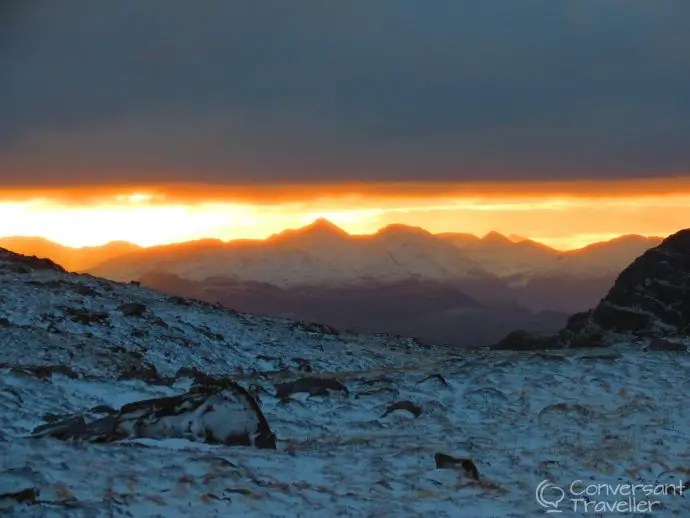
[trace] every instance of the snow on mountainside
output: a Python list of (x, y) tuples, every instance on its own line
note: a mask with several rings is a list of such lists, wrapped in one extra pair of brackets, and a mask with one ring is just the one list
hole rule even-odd
[(182, 249), (176, 245), (157, 247), (111, 260), (91, 270), (94, 274), (121, 281), (140, 278), (149, 273), (162, 271), (192, 280), (202, 280), (214, 277), (224, 277), (243, 282), (263, 282), (282, 287), (317, 285), (345, 285), (375, 279), (382, 282), (391, 282), (413, 278), (438, 281), (491, 276), (476, 263), (466, 258), (451, 245), (423, 230), (399, 225), (393, 225), (371, 236), (351, 236), (325, 220), (318, 220), (305, 228), (286, 231), (263, 241), (220, 242), (214, 247), (204, 247), (197, 250), (192, 244)]
[(501, 278), (509, 279), (511, 286), (517, 287), (525, 284), (535, 277), (553, 277), (564, 276), (588, 278), (616, 275), (636, 257), (661, 242), (662, 238), (633, 235), (623, 236), (605, 242), (597, 243), (579, 249), (562, 252), (537, 242), (526, 239), (514, 241), (495, 232), (491, 232), (482, 238), (470, 239), (467, 234), (444, 233), (438, 236), (451, 243), (470, 259), (482, 265), (483, 268)]
[(555, 274), (568, 274), (572, 276), (579, 276), (607, 274), (618, 274), (638, 256), (661, 243), (664, 238), (658, 237), (648, 237), (636, 235), (626, 235), (601, 243), (596, 243), (580, 249), (564, 253), (555, 264), (550, 264), (540, 273), (544, 275)]
[(472, 260), (482, 265), (483, 268), (501, 278), (516, 276), (522, 276), (540, 271), (556, 261), (561, 252), (536, 242), (528, 240), (516, 242), (494, 231), (481, 238), (470, 239), (466, 234), (446, 233), (437, 235), (457, 247), (462, 253)]
[(443, 282), (493, 277), (504, 280), (509, 286), (520, 289), (534, 280), (568, 277), (588, 279), (607, 279), (616, 274), (645, 250), (657, 244), (662, 239), (637, 236), (625, 236), (576, 250), (562, 252), (528, 239), (491, 232), (482, 238), (462, 233), (443, 233), (434, 235), (420, 228), (393, 224), (372, 235), (352, 236), (325, 219), (320, 219), (305, 227), (283, 231), (265, 240), (241, 240), (225, 242), (213, 238), (143, 249), (127, 243), (111, 243), (102, 247), (73, 249), (39, 238), (1, 238), (0, 245), (19, 253), (51, 258), (72, 271), (84, 271), (121, 281), (139, 279), (149, 274), (164, 272), (199, 282), (214, 277), (223, 277), (239, 282), (261, 282), (281, 287), (350, 285), (368, 281), (391, 282), (412, 279)]
[[(341, 333), (327, 327), (236, 313), (223, 308), (89, 276), (66, 273), (51, 263), (4, 252), (0, 253), (0, 510), (10, 516), (32, 517), (57, 516), (290, 516), (318, 517), (337, 516), (536, 517), (546, 510), (534, 496), (540, 481), (566, 488), (577, 479), (588, 484), (685, 484), (690, 468), (687, 432), (690, 415), (682, 411), (690, 385), (690, 356), (678, 353), (644, 353), (634, 343), (620, 343), (606, 350), (566, 350), (549, 353), (466, 351), (421, 346), (409, 340)], [(106, 444), (28, 437), (34, 428), (70, 415), (117, 412), (120, 407), (143, 400), (185, 394), (197, 377), (211, 376), (232, 378), (255, 396), (277, 439), (277, 450), (193, 442), (187, 439), (125, 439)], [(655, 516), (685, 516), (688, 498), (668, 492), (636, 499), (651, 505)], [(624, 504), (628, 499), (600, 493), (587, 499), (590, 506)], [(574, 505), (586, 505), (567, 497), (558, 507), (569, 517)], [(445, 455), (471, 460), (454, 464)]]

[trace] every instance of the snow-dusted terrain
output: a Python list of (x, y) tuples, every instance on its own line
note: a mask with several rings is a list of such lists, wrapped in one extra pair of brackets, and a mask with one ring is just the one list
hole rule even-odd
[(624, 236), (575, 250), (562, 252), (530, 240), (514, 241), (493, 231), (482, 238), (470, 235), (453, 233), (432, 234), (421, 228), (397, 224), (390, 225), (371, 235), (350, 235), (323, 218), (303, 228), (286, 230), (265, 240), (243, 240), (226, 242), (211, 240), (155, 247), (113, 257), (89, 268), (90, 272), (109, 279), (124, 281), (139, 279), (153, 272), (173, 274), (185, 279), (199, 281), (217, 277), (232, 279), (237, 282), (261, 282), (281, 287), (357, 285), (375, 280), (379, 282), (394, 282), (413, 278), (436, 282), (451, 282), (473, 280), (504, 279), (513, 287), (523, 286), (535, 278), (551, 278), (565, 276), (588, 279), (617, 274), (637, 256), (659, 243), (662, 239), (639, 236)]
[(156, 247), (115, 258), (88, 270), (106, 278), (122, 281), (138, 279), (151, 272), (166, 272), (186, 279), (198, 281), (216, 277), (225, 277), (240, 282), (262, 282), (281, 287), (308, 286), (332, 286), (356, 284), (373, 279), (383, 282), (391, 282), (413, 278), (441, 281), (486, 276), (478, 264), (464, 257), (455, 246), (422, 229), (400, 225), (391, 225), (372, 235), (352, 237), (323, 218), (302, 229), (288, 230), (264, 240), (248, 240), (225, 243), (211, 240), (194, 243)]
[[(35, 502), (22, 503), (0, 496), (0, 513), (25, 517), (62, 516), (219, 516), (364, 516), (534, 517), (546, 514), (534, 493), (542, 480), (564, 487), (579, 479), (586, 484), (681, 483), (690, 478), (689, 412), (685, 411), (690, 387), (690, 356), (684, 353), (644, 352), (637, 342), (600, 350), (565, 350), (537, 353), (462, 351), (421, 346), (413, 340), (340, 333), (325, 327), (241, 314), (219, 307), (82, 275), (67, 274), (40, 263), (4, 253), (0, 265), (0, 495), (33, 489), (38, 492)], [(64, 416), (93, 412), (104, 405), (114, 409), (139, 400), (185, 393), (192, 383), (191, 369), (237, 381), (258, 397), (262, 411), (278, 439), (277, 450), (211, 445), (179, 439), (131, 439), (106, 445), (28, 437), (35, 427)], [(347, 389), (276, 397), (277, 385), (306, 376), (336, 379)], [(687, 495), (667, 494), (649, 497), (656, 516), (689, 516), (690, 500)], [(479, 471), (478, 482), (459, 469), (435, 469), (437, 452), (473, 460)], [(566, 498), (559, 506), (563, 516), (582, 516)], [(393, 403), (407, 401), (411, 410), (388, 411)], [(620, 498), (590, 495), (590, 501)]]

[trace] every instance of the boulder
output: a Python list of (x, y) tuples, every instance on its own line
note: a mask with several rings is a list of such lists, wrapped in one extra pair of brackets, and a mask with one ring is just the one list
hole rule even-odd
[(35, 429), (32, 437), (52, 437), (63, 440), (81, 440), (104, 443), (131, 438), (180, 438), (213, 444), (254, 446), (258, 448), (276, 449), (276, 439), (257, 403), (250, 393), (238, 384), (227, 381), (223, 384), (201, 387), (182, 395), (138, 401), (123, 406), (117, 413), (86, 423), (81, 415), (60, 422), (41, 426)]
[(396, 402), (388, 406), (386, 410), (381, 417), (383, 418), (396, 411), (403, 410), (408, 412), (417, 418), (422, 414), (422, 408), (410, 401), (406, 400)]
[(435, 456), (436, 469), (458, 469), (464, 472), (468, 476), (476, 480), (479, 480), (479, 475), (478, 470), (475, 464), (471, 459), (461, 458), (456, 458), (438, 451)]
[(143, 315), (147, 311), (147, 307), (145, 304), (138, 302), (130, 302), (128, 303), (124, 303), (119, 305), (117, 309), (121, 313), (125, 316), (130, 317), (139, 317)]
[(305, 377), (289, 382), (281, 383), (276, 386), (276, 397), (281, 398), (288, 397), (293, 394), (298, 393), (308, 393), (311, 395), (328, 395), (330, 391), (341, 391), (348, 394), (347, 388), (337, 380), (332, 378)]

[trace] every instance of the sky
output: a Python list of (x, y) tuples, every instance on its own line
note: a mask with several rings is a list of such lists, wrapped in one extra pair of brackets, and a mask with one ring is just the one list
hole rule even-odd
[(200, 237), (261, 237), (325, 213), (353, 232), (368, 232), (393, 220), (441, 231), (520, 233), (564, 247), (623, 233), (668, 234), (690, 222), (688, 178), (690, 173), (690, 3), (685, 0), (646, 1), (454, 0), (379, 0), (375, 2), (172, 0), (97, 2), (90, 0), (4, 0), (0, 12), (0, 214), (24, 216), (0, 222), (0, 234), (35, 233), (75, 244), (93, 244), (114, 236), (146, 244)]

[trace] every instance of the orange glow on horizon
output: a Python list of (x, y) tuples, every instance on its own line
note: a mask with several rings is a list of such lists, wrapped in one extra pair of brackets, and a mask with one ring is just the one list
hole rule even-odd
[(465, 232), (481, 236), (491, 231), (527, 237), (559, 249), (571, 249), (625, 234), (664, 236), (690, 225), (690, 177), (653, 180), (635, 180), (616, 182), (581, 182), (454, 184), (350, 184), (311, 186), (203, 186), (197, 185), (96, 187), (76, 189), (16, 189), (0, 191), (0, 236), (38, 236), (69, 246), (96, 246), (111, 241), (128, 241), (144, 247), (206, 238), (227, 240), (248, 238), (261, 239), (286, 229), (301, 227), (320, 217), (328, 219), (351, 234), (370, 234), (391, 223), (419, 226), (431, 232)]

